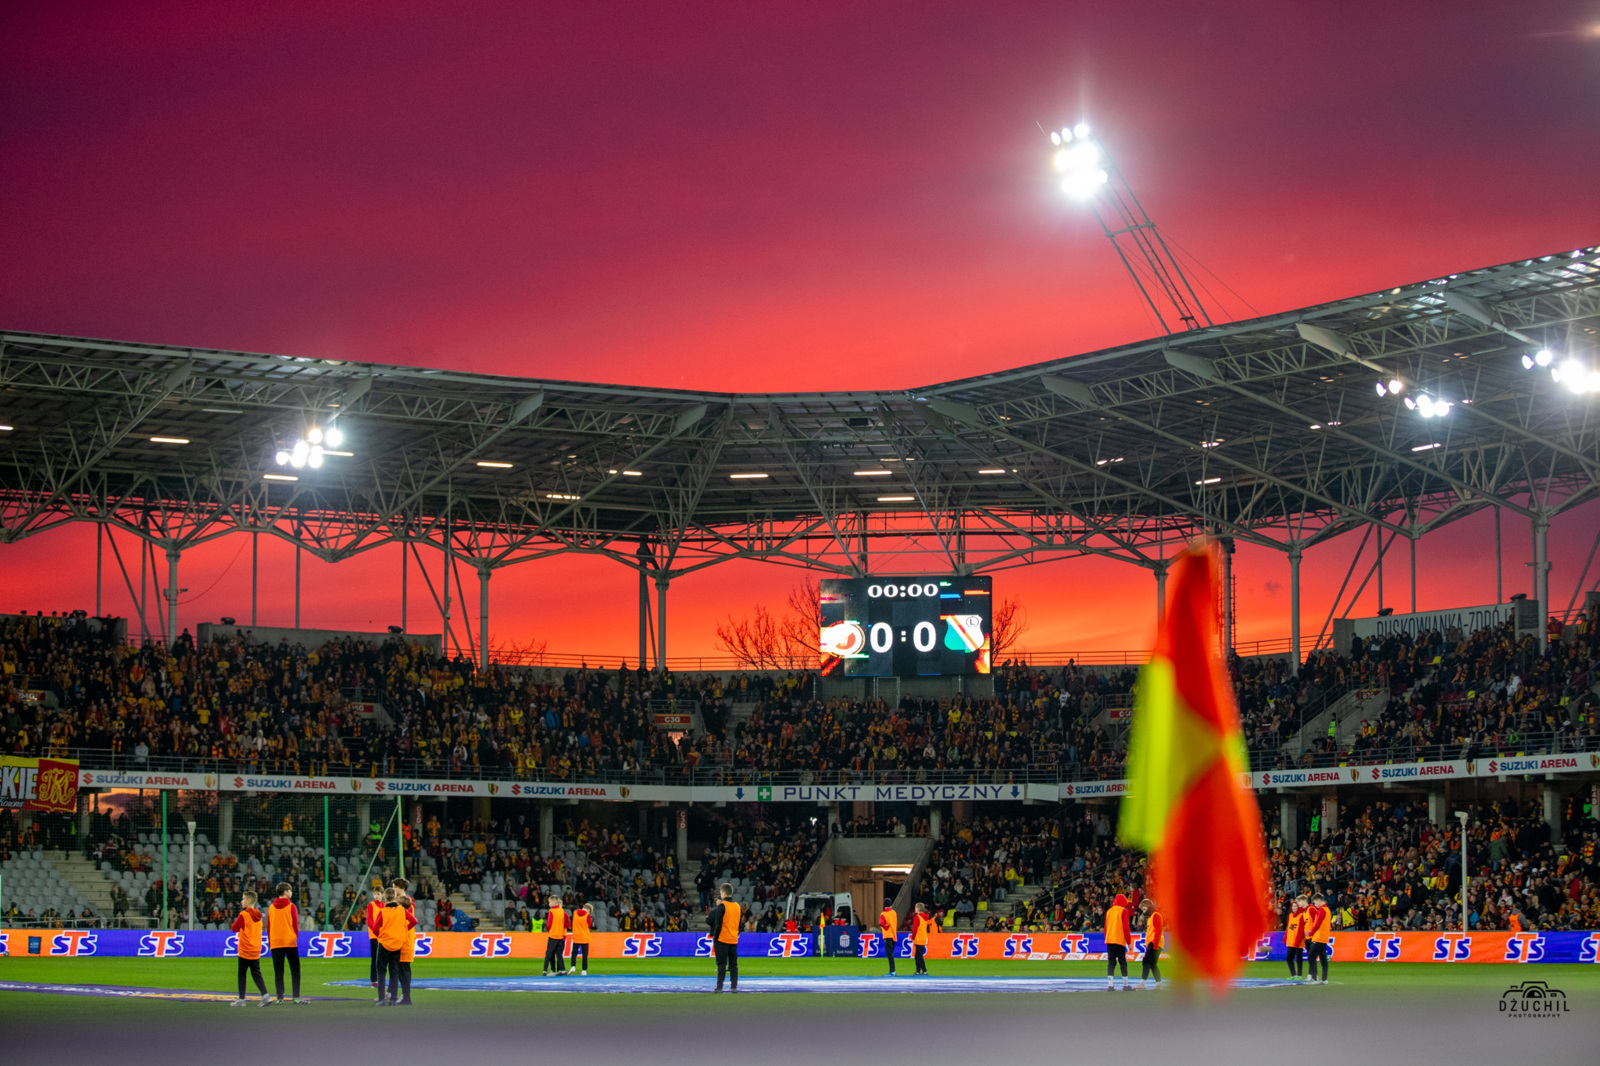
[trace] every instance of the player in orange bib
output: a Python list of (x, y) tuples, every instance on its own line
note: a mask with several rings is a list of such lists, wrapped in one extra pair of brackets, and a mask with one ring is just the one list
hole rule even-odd
[[(380, 981), (378, 1005), (398, 1005), (400, 988), (400, 961), (405, 942), (411, 935), (410, 930), (415, 924), (415, 917), (399, 902), (407, 898), (397, 889), (392, 887), (385, 893), (385, 903), (372, 930), (380, 944)], [(385, 981), (387, 985), (387, 996), (385, 996)]]
[[(371, 897), (363, 912), (363, 925), (370, 928), (376, 921), (384, 905), (383, 892), (375, 887), (371, 892)], [(369, 935), (370, 977), (370, 984), (376, 989), (379, 985), (379, 946), (376, 937)]]
[(271, 1002), (263, 979), (260, 963), (262, 936), (262, 914), (256, 906), (257, 896), (252, 892), (244, 892), (241, 898), (241, 911), (230, 927), (237, 936), (238, 966), (238, 998), (232, 1006), (247, 1006), (246, 991), (246, 975), (252, 975), (260, 995), (259, 1006), (268, 1006)]
[[(587, 977), (592, 935), (593, 913), (593, 906), (587, 903), (574, 911), (571, 916), (572, 922), (571, 934), (573, 947), (572, 968), (574, 972)], [(580, 958), (582, 968), (579, 970)]]
[(730, 991), (736, 993), (738, 981), (738, 938), (743, 917), (741, 905), (732, 900), (733, 892), (731, 884), (725, 883), (719, 887), (719, 902), (708, 911), (708, 926), (712, 934), (717, 976), (715, 992), (722, 993), (725, 977), (730, 978)]
[(276, 885), (277, 897), (267, 911), (268, 942), (273, 963), (277, 1001), (280, 1005), (284, 1000), (284, 967), (287, 962), (291, 974), (293, 1003), (304, 1004), (310, 1002), (300, 996), (301, 973), (298, 949), (298, 911), (292, 900), (292, 887), (287, 882)]
[(914, 976), (926, 976), (928, 972), (925, 960), (930, 937), (939, 931), (937, 923), (929, 913), (925, 904), (918, 902), (915, 907), (912, 919), (912, 936), (914, 967)]
[[(1306, 911), (1306, 935), (1308, 951), (1308, 976), (1312, 983), (1326, 984), (1328, 979), (1328, 968), (1332, 937), (1331, 913), (1322, 894), (1312, 898), (1310, 907)], [(1319, 982), (1317, 976), (1317, 966), (1319, 959), (1321, 964), (1321, 977)]]
[(1146, 915), (1145, 932), (1145, 950), (1141, 962), (1141, 991), (1147, 987), (1147, 982), (1152, 976), (1158, 988), (1161, 981), (1158, 962), (1165, 944), (1165, 925), (1164, 918), (1153, 899), (1147, 897), (1140, 903), (1140, 909)]
[(897, 945), (898, 921), (898, 915), (891, 905), (886, 904), (878, 919), (884, 951), (888, 961), (888, 975), (895, 976), (895, 953)]
[(400, 895), (399, 904), (406, 912), (408, 920), (407, 930), (403, 938), (399, 963), (399, 971), (401, 991), (400, 1005), (412, 1005), (410, 994), (413, 962), (415, 957), (417, 923), (414, 900), (409, 894), (410, 882), (404, 878), (396, 878), (393, 883)]
[(1305, 895), (1300, 895), (1293, 900), (1286, 924), (1285, 936), (1286, 960), (1292, 980), (1300, 980), (1303, 975), (1305, 955), (1308, 900)]
[(553, 973), (565, 977), (566, 971), (563, 953), (564, 943), (568, 930), (567, 914), (562, 907), (562, 898), (553, 894), (549, 899), (549, 909), (546, 924), (547, 941), (544, 958), (542, 976), (547, 976)]
[(1127, 963), (1127, 949), (1131, 941), (1131, 917), (1126, 896), (1118, 892), (1105, 916), (1105, 940), (1108, 966), (1107, 981), (1107, 990), (1115, 990), (1114, 976), (1119, 965), (1125, 991), (1132, 989)]

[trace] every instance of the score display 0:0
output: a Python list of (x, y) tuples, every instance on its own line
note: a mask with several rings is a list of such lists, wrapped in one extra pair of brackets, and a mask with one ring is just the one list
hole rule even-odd
[(900, 586), (889, 584), (880, 585), (876, 584), (868, 586), (867, 591), (868, 598), (924, 597), (934, 597), (939, 595), (939, 585), (931, 582), (924, 584), (912, 584)]
[[(911, 635), (913, 645), (918, 652), (925, 654), (932, 652), (937, 642), (937, 629), (934, 624), (928, 621), (921, 621), (914, 626)], [(872, 625), (869, 631), (869, 643), (873, 652), (880, 654), (888, 653), (893, 645), (894, 634), (891, 625), (885, 622), (877, 622)]]

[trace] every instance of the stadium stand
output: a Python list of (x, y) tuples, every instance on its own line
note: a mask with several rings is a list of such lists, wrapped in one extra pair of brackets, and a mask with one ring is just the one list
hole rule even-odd
[[(628, 670), (477, 669), (397, 639), (377, 644), (344, 639), (313, 649), (229, 637), (204, 645), (130, 646), (64, 612), (0, 620), (0, 751), (79, 758), (86, 767), (659, 781), (832, 783), (1121, 777), (1132, 669), (1000, 667), (993, 699), (817, 700), (810, 674), (652, 675)], [(1279, 656), (1231, 663), (1253, 768), (1329, 766), (1596, 750), (1596, 630), (1583, 615), (1553, 632), (1548, 652), (1506, 626), (1469, 633), (1427, 631), (1315, 652), (1297, 673)], [(765, 925), (777, 922), (776, 904), (805, 874), (826, 832), (809, 823), (722, 829), (701, 863), (685, 863), (625, 833), (574, 824), (542, 859), (532, 826), (516, 823), (428, 825), (418, 886), (424, 924), (527, 928), (556, 887), (595, 903), (599, 930), (687, 928), (708, 884), (726, 878)], [(920, 896), (961, 924), (1083, 928), (1116, 891), (1133, 891), (1142, 879), (1138, 860), (1113, 846), (1105, 813), (1076, 808), (1065, 814), (947, 826)], [(163, 900), (159, 835), (98, 814), (82, 840), (76, 817), (0, 818), (6, 920), (30, 924), (149, 924), (186, 910), (183, 848), (172, 845)], [(1458, 844), (1399, 801), (1357, 810), (1335, 832), (1272, 851), (1276, 892), (1313, 882), (1336, 899), (1343, 926), (1361, 928), (1457, 927)], [(1473, 833), (1475, 926), (1502, 929), (1515, 909), (1525, 927), (1593, 926), (1598, 918), (1592, 830), (1554, 850), (1540, 816), (1505, 803), (1479, 810)], [(292, 881), (310, 926), (338, 925), (363, 894), (373, 853), (369, 842), (340, 840), (324, 897), (321, 847), (298, 833), (258, 831), (236, 835), (230, 852), (198, 836), (197, 920), (217, 925), (242, 887)], [(661, 704), (693, 709), (701, 726), (676, 744), (649, 719)], [(840, 833), (927, 832), (926, 826), (845, 820)]]
[[(0, 628), (0, 663), (7, 671), (0, 748), (18, 754), (75, 755), (85, 767), (316, 774), (724, 783), (780, 779), (808, 783), (1053, 780), (1122, 777), (1130, 670), (1002, 668), (993, 699), (816, 700), (802, 675), (681, 676), (583, 669), (563, 672), (493, 667), (486, 672), (397, 639), (381, 643), (337, 640), (315, 649), (225, 637), (200, 648), (182, 638), (171, 648), (127, 646), (54, 614), (9, 618)], [(1516, 641), (1506, 629), (1467, 634), (1430, 632), (1373, 643), (1345, 657), (1324, 649), (1294, 674), (1279, 656), (1232, 663), (1253, 769), (1592, 749), (1598, 740), (1593, 699), (1595, 634), (1582, 617), (1542, 657), (1532, 636)], [(1377, 720), (1354, 722), (1346, 744), (1335, 722), (1326, 736), (1307, 738), (1306, 722), (1319, 722), (1367, 687), (1392, 694)], [(678, 743), (651, 723), (653, 705), (694, 707), (704, 727)], [(43, 692), (47, 699), (20, 700), (20, 691)]]

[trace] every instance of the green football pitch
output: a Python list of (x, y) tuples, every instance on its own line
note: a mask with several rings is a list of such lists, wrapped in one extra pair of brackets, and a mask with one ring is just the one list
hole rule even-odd
[[(1300, 1066), (1319, 1062), (1600, 1063), (1600, 966), (1334, 964), (1331, 985), (1239, 988), (1221, 1002), (1206, 992), (1035, 992), (991, 991), (956, 993), (925, 992), (915, 978), (881, 978), (883, 992), (771, 993), (735, 997), (687, 993), (601, 994), (596, 979), (567, 978), (564, 987), (593, 993), (418, 989), (411, 1009), (376, 1009), (369, 996), (366, 959), (303, 962), (303, 995), (321, 998), (309, 1005), (235, 1009), (222, 1000), (208, 1002), (16, 991), (26, 984), (179, 990), (231, 994), (236, 986), (234, 960), (49, 959), (0, 957), (0, 1043), (21, 1062), (113, 1059), (120, 1064), (209, 1061), (247, 1047), (246, 1061), (465, 1065), (550, 1060), (593, 1066), (613, 1062), (657, 1066), (721, 1063), (827, 1066), (906, 1059), (923, 1066), (1142, 1061), (1200, 1066), (1262, 1062)], [(1073, 978), (1080, 989), (1104, 982), (1103, 962), (931, 961), (934, 977)], [(884, 972), (882, 960), (741, 959), (741, 977), (876, 977)], [(524, 960), (426, 960), (416, 965), (416, 979), (537, 976), (538, 963)], [(715, 971), (705, 959), (595, 960), (593, 974), (693, 977), (709, 992)], [(1567, 1005), (1550, 1017), (1513, 1018), (1500, 1005), (1509, 989), (1539, 980)], [(1243, 977), (1276, 980), (1286, 975), (1282, 964), (1247, 965)]]
[[(1528, 979), (1542, 980), (1570, 996), (1600, 996), (1600, 966), (1518, 965), (1334, 964), (1328, 987), (1243, 988), (1232, 995), (1252, 1001), (1293, 1000), (1297, 1005), (1363, 1003), (1392, 996), (1415, 1003), (1498, 996), (1509, 987)], [(230, 959), (40, 959), (0, 957), (0, 985), (7, 982), (181, 990), (228, 993), (236, 989), (236, 963)], [(416, 1015), (511, 1012), (519, 1016), (593, 1014), (597, 1019), (615, 1011), (684, 1010), (706, 997), (696, 992), (637, 995), (573, 995), (531, 991), (419, 990), (414, 998)], [(0, 990), (0, 1016), (64, 1019), (159, 1015), (175, 1017), (212, 1016), (225, 1004), (65, 995)], [(365, 1012), (371, 1005), (367, 987), (331, 983), (366, 980), (367, 960), (304, 960), (302, 993), (309, 997), (335, 997), (313, 1005), (319, 1013)], [(936, 960), (929, 964), (936, 976), (1104, 979), (1105, 963)], [(1158, 997), (1106, 997), (1103, 992), (1011, 993), (999, 987), (995, 991), (962, 994), (1017, 1002), (1009, 1009), (1061, 1011), (1149, 1010)], [(741, 960), (741, 976), (879, 976), (885, 972), (882, 960), (748, 958)], [(516, 977), (539, 973), (537, 961), (519, 960), (426, 960), (415, 965), (415, 979)], [(594, 960), (594, 975), (646, 974), (705, 978), (705, 991), (712, 990), (714, 972), (708, 959)], [(898, 979), (883, 978), (882, 995), (856, 994), (829, 998), (870, 1001), (867, 1010), (916, 1010), (917, 999), (949, 1000), (953, 994), (919, 993), (906, 959)], [(741, 1009), (787, 1010), (809, 992), (747, 996)], [(1282, 963), (1246, 965), (1241, 977), (1278, 979), (1286, 975)], [(270, 989), (273, 980), (270, 960), (262, 968)], [(582, 978), (571, 978), (571, 991), (583, 991)], [(851, 1009), (843, 1001), (828, 1009)]]

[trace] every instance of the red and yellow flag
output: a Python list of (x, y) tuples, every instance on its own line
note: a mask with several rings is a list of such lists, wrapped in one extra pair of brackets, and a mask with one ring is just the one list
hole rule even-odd
[(1240, 777), (1248, 769), (1237, 708), (1220, 645), (1214, 547), (1195, 548), (1174, 561), (1170, 597), (1150, 663), (1142, 670), (1136, 692), (1128, 759), (1128, 791), (1121, 804), (1118, 835), (1122, 843), (1150, 854), (1150, 894), (1163, 903), (1174, 941), (1194, 970), (1220, 983), (1229, 982), (1268, 925), (1266, 861), (1259, 809)]

